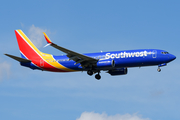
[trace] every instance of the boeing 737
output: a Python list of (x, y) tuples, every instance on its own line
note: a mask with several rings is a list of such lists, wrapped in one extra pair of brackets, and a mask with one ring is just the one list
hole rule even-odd
[(51, 41), (45, 33), (43, 33), (48, 44), (46, 46), (50, 45), (51, 46), (67, 54), (58, 56), (45, 53), (39, 51), (26, 35), (20, 30), (15, 30), (15, 33), (19, 47), (21, 57), (13, 56), (15, 55), (5, 54), (5, 55), (14, 59), (15, 60), (19, 61), (22, 66), (28, 67), (34, 70), (35, 69), (44, 71), (59, 72), (69, 72), (82, 71), (86, 71), (88, 75), (93, 76), (91, 75), (96, 74), (95, 77), (97, 80), (101, 79), (100, 72), (101, 71), (108, 71), (106, 72), (113, 76), (116, 75), (123, 75), (127, 74), (128, 70), (127, 68), (133, 67), (154, 66), (158, 66), (158, 72), (162, 71), (161, 70), (160, 67), (165, 66), (176, 58), (175, 56), (171, 54), (166, 51), (157, 49), (147, 49), (129, 50), (106, 52), (91, 53), (85, 54), (78, 53), (73, 51), (57, 45)]

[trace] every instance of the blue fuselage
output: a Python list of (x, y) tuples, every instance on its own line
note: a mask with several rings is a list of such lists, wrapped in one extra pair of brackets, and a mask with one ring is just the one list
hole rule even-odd
[[(155, 49), (140, 49), (136, 50), (128, 50), (120, 51), (106, 52), (92, 53), (84, 54), (84, 55), (98, 59), (98, 61), (94, 69), (101, 70), (108, 70), (120, 68), (129, 67), (134, 67), (149, 66), (165, 64), (175, 59), (176, 57), (173, 55), (163, 50)], [(53, 55), (54, 59), (60, 63), (62, 65), (70, 69), (81, 71), (86, 70), (88, 70), (88, 68), (82, 68), (80, 63), (76, 64), (73, 60), (69, 60), (69, 59), (66, 55), (58, 56)]]

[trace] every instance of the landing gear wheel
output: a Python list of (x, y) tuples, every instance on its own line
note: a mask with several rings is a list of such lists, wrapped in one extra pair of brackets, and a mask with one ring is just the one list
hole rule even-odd
[(159, 72), (161, 72), (161, 69), (159, 68), (156, 70)]
[(93, 75), (93, 71), (92, 70), (88, 70), (87, 73), (88, 75), (92, 76)]
[(99, 80), (101, 79), (101, 76), (98, 74), (96, 74), (95, 77), (98, 81)]

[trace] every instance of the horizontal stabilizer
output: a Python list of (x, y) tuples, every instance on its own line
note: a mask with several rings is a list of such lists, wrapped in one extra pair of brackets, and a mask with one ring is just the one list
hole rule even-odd
[(32, 61), (19, 57), (8, 54), (3, 54), (5, 55), (12, 58), (12, 59), (16, 60), (20, 62), (30, 62)]

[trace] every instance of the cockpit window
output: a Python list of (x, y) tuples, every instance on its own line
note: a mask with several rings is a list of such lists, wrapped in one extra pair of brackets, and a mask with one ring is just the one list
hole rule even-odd
[(160, 52), (163, 54), (170, 54), (167, 52)]

